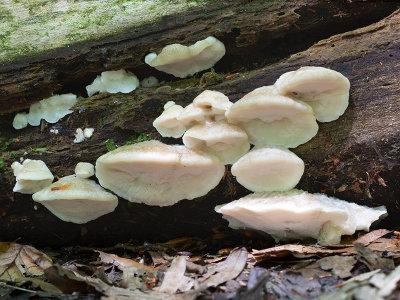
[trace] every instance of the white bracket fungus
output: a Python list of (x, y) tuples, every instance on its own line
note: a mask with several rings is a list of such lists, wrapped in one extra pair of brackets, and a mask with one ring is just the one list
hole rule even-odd
[(177, 120), (183, 125), (187, 128), (189, 128), (197, 124), (205, 123), (206, 119), (206, 114), (204, 110), (199, 107), (195, 107), (193, 103), (192, 103), (188, 105), (187, 105), (177, 117)]
[(33, 200), (42, 204), (57, 217), (64, 221), (79, 224), (86, 223), (108, 213), (113, 212), (118, 204), (118, 198), (114, 195), (106, 191), (94, 181), (87, 179), (77, 177), (73, 174), (62, 178), (58, 181), (47, 187), (37, 192), (32, 196)]
[(239, 159), (231, 168), (232, 175), (234, 175), (239, 183), (248, 189), (254, 192), (283, 191), (289, 190), (295, 187), (300, 180), (304, 172), (304, 161), (292, 152), (285, 148), (269, 147), (258, 148), (256, 147)]
[(161, 71), (174, 75), (175, 77), (184, 78), (192, 75), (200, 71), (205, 70), (210, 68), (225, 55), (225, 48), (224, 44), (215, 38), (210, 36), (203, 40), (197, 42), (190, 46), (186, 46), (179, 44), (172, 44), (164, 47), (159, 55), (152, 53), (148, 54), (145, 58), (145, 63)]
[(318, 130), (318, 126), (311, 107), (303, 102), (293, 100), (287, 97), (276, 95), (272, 92), (270, 87), (263, 87), (252, 91), (232, 105), (226, 113), (228, 122), (239, 126), (246, 130), (250, 143), (259, 146), (267, 145), (272, 146), (281, 146), (289, 148), (294, 148), (308, 141), (315, 136)]
[(97, 76), (91, 85), (85, 86), (89, 97), (93, 95), (98, 92), (119, 93), (128, 93), (136, 89), (139, 85), (139, 81), (137, 77), (133, 74), (122, 69), (117, 71), (106, 71), (101, 73), (101, 75)]
[(73, 142), (76, 143), (80, 143), (88, 139), (92, 136), (94, 132), (94, 128), (85, 128), (83, 131), (81, 128), (77, 128), (75, 132), (75, 138)]
[(288, 72), (280, 76), (274, 85), (279, 94), (298, 100), (304, 101), (312, 107), (317, 120), (321, 122), (329, 122), (338, 119), (345, 111), (349, 103), (349, 94), (350, 84), (348, 79), (340, 73), (336, 71), (321, 67), (312, 67), (303, 67), (295, 71)]
[(88, 178), (94, 175), (94, 165), (90, 163), (84, 162), (80, 162), (76, 165), (75, 169), (75, 173), (77, 177), (82, 178)]
[(16, 176), (16, 184), (13, 189), (13, 191), (25, 194), (32, 194), (42, 189), (51, 184), (54, 178), (51, 172), (43, 161), (37, 160), (25, 159), (22, 164), (18, 162), (14, 162), (11, 166), (13, 170), (14, 176)]
[(148, 77), (147, 77), (141, 80), (140, 85), (142, 87), (147, 88), (152, 87), (156, 87), (160, 85), (159, 81), (156, 77), (152, 76)]
[(186, 132), (186, 128), (177, 118), (183, 110), (183, 106), (177, 105), (172, 101), (170, 101), (165, 104), (163, 113), (159, 117), (154, 120), (153, 125), (160, 134), (164, 137), (169, 137), (180, 138)]
[(191, 149), (200, 150), (214, 155), (220, 159), (223, 164), (232, 164), (249, 151), (250, 146), (246, 132), (238, 126), (228, 124), (226, 121), (220, 121), (218, 122), (207, 122), (204, 124), (195, 125), (186, 132), (183, 137), (183, 142), (185, 146)]
[(27, 115), (24, 111), (24, 113), (17, 113), (14, 118), (13, 120), (13, 124), (12, 124), (14, 128), (18, 130), (23, 128), (27, 127), (28, 123), (28, 120)]
[(227, 110), (231, 107), (233, 103), (229, 99), (229, 98), (222, 93), (217, 91), (209, 90), (205, 90), (196, 97), (193, 101), (193, 106), (202, 109), (207, 117), (209, 117), (213, 120), (217, 121), (225, 119), (225, 114)]
[[(39, 126), (41, 119), (45, 119), (49, 123), (55, 123), (57, 122), (66, 115), (74, 112), (70, 108), (74, 106), (77, 102), (77, 97), (73, 94), (64, 94), (62, 95), (56, 95), (46, 99), (44, 99), (39, 102), (35, 103), (30, 106), (29, 114), (20, 113), (15, 116), (13, 123), (14, 129), (21, 129), (27, 126), (28, 122), (32, 126)], [(27, 123), (24, 121), (26, 116)]]
[(77, 128), (75, 132), (75, 138), (73, 142), (76, 143), (80, 143), (84, 141), (85, 139), (83, 132), (84, 131), (80, 128)]
[(180, 105), (176, 105), (173, 101), (169, 101), (164, 107), (164, 111), (152, 124), (163, 137), (168, 137), (181, 138), (185, 131), (189, 128), (197, 124), (203, 124), (207, 121), (215, 121), (224, 120), (226, 111), (232, 106), (232, 102), (222, 93), (215, 91), (205, 90), (194, 99), (193, 102), (184, 108)]
[(111, 190), (121, 197), (133, 202), (162, 206), (172, 205), (181, 200), (197, 198), (206, 194), (218, 184), (224, 174), (225, 169), (223, 164), (214, 156), (191, 150), (181, 145), (166, 145), (157, 141), (147, 141), (141, 143), (120, 147), (99, 157), (96, 162), (96, 175), (101, 185)]
[(319, 194), (312, 194), (299, 190), (294, 189), (286, 192), (281, 192), (259, 193), (251, 194), (238, 200), (216, 207), (216, 211), (224, 215), (222, 216), (229, 221), (229, 226), (233, 228), (250, 228), (263, 231), (274, 237), (277, 241), (282, 240), (302, 239), (311, 237), (319, 240), (320, 244), (335, 244), (339, 243), (342, 235), (349, 235), (354, 234), (356, 230), (364, 230), (368, 231), (373, 222), (386, 215), (387, 211), (384, 207), (370, 208), (323, 195)]

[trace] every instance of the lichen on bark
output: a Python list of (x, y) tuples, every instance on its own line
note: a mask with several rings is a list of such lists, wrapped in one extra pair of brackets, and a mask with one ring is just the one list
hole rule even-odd
[(8, 61), (23, 56), (31, 56), (46, 50), (67, 46), (74, 43), (86, 40), (98, 38), (117, 33), (145, 24), (152, 23), (164, 16), (200, 7), (216, 0), (176, 0), (172, 1), (162, 0), (113, 0), (109, 1), (95, 0), (91, 1), (79, 0), (58, 0), (54, 1), (44, 0), (5, 0), (0, 2), (0, 63)]

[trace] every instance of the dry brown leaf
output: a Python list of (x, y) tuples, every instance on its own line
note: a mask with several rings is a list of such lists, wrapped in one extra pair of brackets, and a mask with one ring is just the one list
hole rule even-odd
[(224, 261), (214, 264), (208, 266), (208, 270), (206, 274), (199, 280), (201, 289), (206, 288), (213, 286), (217, 286), (229, 280), (236, 278), (242, 271), (245, 267), (248, 255), (246, 248), (242, 247), (233, 249), (229, 255)]
[(188, 291), (192, 288), (194, 284), (193, 280), (185, 276), (186, 266), (186, 257), (182, 256), (177, 256), (172, 262), (170, 267), (165, 274), (164, 278), (160, 287), (159, 290), (161, 292), (172, 294), (176, 293), (179, 290), (183, 292)]
[(292, 254), (302, 254), (304, 258), (304, 256), (314, 256), (316, 255), (321, 256), (325, 256), (333, 254), (347, 253), (346, 248), (330, 249), (326, 247), (312, 245), (306, 246), (307, 245), (289, 244), (283, 245), (274, 247), (261, 250), (253, 250), (252, 253), (257, 262), (259, 262), (271, 259), (285, 257)]
[(367, 233), (364, 235), (363, 235), (353, 242), (353, 244), (357, 243), (362, 244), (365, 246), (369, 245), (370, 244), (383, 236), (391, 232), (391, 231), (384, 229), (379, 229), (371, 232)]
[(352, 270), (357, 261), (357, 259), (353, 256), (345, 256), (333, 255), (335, 256), (325, 257), (319, 260), (318, 263), (321, 269), (324, 270), (332, 270), (332, 273), (340, 278), (347, 278), (351, 276), (352, 276), (351, 270)]
[(0, 242), (0, 280), (15, 282), (26, 281), (26, 277), (36, 277), (44, 274), (44, 270), (52, 265), (52, 260), (47, 255), (31, 246), (14, 243), (10, 243)]
[[(253, 250), (252, 254), (256, 260), (256, 263), (267, 260), (284, 257), (291, 255), (303, 258), (307, 257), (337, 255), (352, 255), (357, 254), (357, 252), (353, 245), (345, 245), (325, 246), (309, 245), (288, 244), (260, 250)], [(379, 238), (379, 235), (383, 236), (385, 231), (376, 230), (378, 232), (370, 232), (374, 234), (360, 237), (361, 241), (369, 243), (366, 247), (374, 251), (385, 252), (387, 256), (394, 258), (400, 257), (400, 240), (396, 238)]]
[(98, 250), (94, 250), (99, 253), (99, 256), (102, 262), (109, 264), (112, 264), (118, 267), (122, 270), (125, 268), (132, 267), (145, 271), (154, 272), (155, 268), (151, 267), (135, 261), (131, 259), (125, 258), (120, 257), (114, 254), (112, 254), (106, 253)]

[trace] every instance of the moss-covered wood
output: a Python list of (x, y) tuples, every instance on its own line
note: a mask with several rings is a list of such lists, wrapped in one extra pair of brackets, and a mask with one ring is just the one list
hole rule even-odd
[[(0, 42), (0, 114), (25, 109), (31, 103), (49, 96), (53, 93), (73, 92), (86, 96), (84, 86), (88, 84), (102, 71), (123, 68), (131, 70), (141, 78), (154, 74), (164, 79), (172, 79), (144, 64), (144, 56), (151, 51), (158, 51), (167, 44), (180, 43), (188, 45), (212, 35), (224, 42), (228, 53), (215, 68), (228, 72), (246, 69), (274, 61), (308, 47), (323, 38), (375, 22), (394, 11), (399, 2), (377, 1), (370, 2), (326, 1), (317, 0), (305, 1), (267, 1), (261, 0), (221, 1), (201, 0), (197, 1), (132, 0), (102, 1), (72, 0), (52, 1), (38, 0), (24, 1), (8, 0), (0, 4), (5, 23), (0, 23), (0, 36), (6, 41)], [(95, 22), (99, 18), (106, 18), (105, 22)]]
[[(104, 94), (81, 100), (74, 113), (66, 117), (54, 126), (59, 129), (60, 135), (53, 135), (48, 131), (54, 125), (44, 123), (39, 127), (29, 127), (21, 131), (14, 131), (11, 126), (13, 114), (4, 115), (0, 120), (0, 128), (9, 145), (1, 153), (4, 171), (1, 176), (0, 194), (0, 239), (9, 240), (20, 238), (25, 242), (33, 242), (37, 245), (62, 245), (79, 243), (110, 244), (131, 239), (142, 240), (163, 240), (184, 235), (209, 236), (213, 228), (227, 230), (225, 221), (213, 211), (214, 206), (236, 199), (248, 193), (245, 189), (239, 186), (228, 172), (218, 187), (204, 197), (190, 201), (184, 200), (171, 207), (153, 207), (130, 203), (122, 198), (115, 212), (85, 225), (76, 225), (60, 221), (43, 207), (33, 202), (28, 195), (12, 194), (13, 178), (9, 165), (22, 157), (44, 160), (55, 175), (60, 176), (71, 174), (76, 163), (80, 161), (95, 162), (96, 158), (107, 151), (106, 142), (111, 140), (118, 145), (145, 139), (150, 133), (153, 138), (160, 138), (152, 126), (152, 120), (161, 113), (164, 102), (172, 100), (184, 106), (205, 88), (199, 85), (199, 78), (168, 83), (158, 88), (140, 88), (128, 95), (118, 94), (114, 95)], [(373, 206), (385, 204), (389, 210), (389, 217), (384, 224), (393, 227), (400, 225), (398, 220), (400, 192), (398, 186), (400, 179), (400, 119), (399, 84), (396, 71), (400, 66), (400, 12), (396, 11), (393, 15), (375, 24), (334, 36), (319, 42), (308, 49), (274, 63), (267, 63), (250, 71), (241, 72), (232, 79), (226, 71), (221, 82), (207, 87), (223, 92), (234, 102), (246, 93), (259, 86), (272, 84), (282, 73), (307, 65), (325, 66), (336, 70), (348, 77), (352, 85), (349, 108), (339, 120), (321, 124), (318, 134), (313, 140), (293, 150), (306, 162), (306, 172), (298, 187), (313, 192), (322, 192), (362, 204)], [(77, 127), (95, 127), (95, 133), (91, 139), (80, 144), (73, 144), (73, 133)], [(262, 35), (263, 39), (255, 42), (253, 48), (267, 44), (267, 35)], [(178, 139), (162, 139), (168, 143), (181, 143)], [(87, 71), (86, 65), (77, 66), (83, 73)], [(281, 32), (281, 37), (289, 35), (291, 31), (288, 27), (285, 35)], [(216, 76), (208, 73), (209, 79)], [(299, 31), (299, 35), (308, 33)], [(243, 48), (246, 53), (250, 48)], [(4, 140), (0, 147), (6, 145)], [(285, 14), (289, 14), (291, 7)]]

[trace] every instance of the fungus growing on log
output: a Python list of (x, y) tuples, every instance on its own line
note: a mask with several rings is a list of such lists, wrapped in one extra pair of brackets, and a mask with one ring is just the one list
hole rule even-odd
[(32, 194), (44, 188), (52, 183), (54, 177), (44, 162), (40, 160), (25, 159), (22, 164), (18, 162), (14, 162), (11, 166), (13, 170), (14, 176), (16, 176), (16, 183), (12, 191), (26, 194)]
[(287, 97), (279, 95), (275, 95), (270, 87), (262, 87), (254, 90), (246, 95), (231, 106), (226, 115), (228, 122), (241, 127), (247, 132), (250, 143), (259, 146), (267, 145), (272, 146), (281, 146), (289, 148), (294, 148), (308, 141), (315, 136), (318, 130), (318, 126), (311, 107), (303, 102), (293, 100)]
[(45, 119), (48, 123), (55, 123), (57, 122), (66, 115), (74, 112), (70, 109), (77, 103), (77, 99), (76, 95), (72, 94), (63, 94), (61, 95), (56, 95), (33, 104), (30, 107), (29, 114), (22, 113), (16, 114), (13, 123), (14, 129), (21, 129), (27, 126), (27, 122), (32, 126), (39, 126), (41, 119)]
[(285, 191), (294, 188), (300, 180), (304, 172), (304, 161), (292, 152), (285, 148), (269, 147), (264, 147), (260, 148), (256, 147), (239, 159), (231, 168), (232, 175), (234, 175), (239, 183), (248, 189), (254, 192)]
[(159, 70), (175, 76), (175, 77), (184, 78), (192, 75), (200, 71), (205, 70), (210, 68), (225, 55), (225, 48), (224, 44), (215, 38), (210, 36), (203, 40), (197, 42), (190, 46), (186, 46), (179, 44), (172, 44), (164, 47), (159, 55), (152, 53), (145, 56), (145, 63)]
[(101, 73), (101, 75), (97, 76), (93, 83), (85, 87), (87, 91), (89, 97), (99, 92), (118, 93), (128, 93), (136, 89), (140, 85), (138, 78), (133, 74), (122, 69), (117, 71), (106, 71)]
[(157, 141), (146, 141), (144, 142), (120, 147), (99, 157), (96, 162), (96, 175), (101, 185), (109, 189), (121, 197), (133, 202), (162, 206), (172, 205), (183, 199), (193, 199), (205, 195), (219, 183), (224, 174), (225, 169), (223, 164), (215, 157), (202, 152), (194, 151), (180, 145), (167, 145)]
[(90, 163), (84, 162), (80, 162), (76, 165), (75, 169), (75, 173), (77, 177), (82, 178), (88, 178), (94, 175), (94, 165)]
[(341, 236), (354, 234), (358, 230), (364, 230), (368, 231), (372, 223), (382, 217), (386, 216), (387, 210), (383, 207), (371, 208), (351, 203), (331, 197), (320, 194), (313, 194), (300, 190), (294, 189), (284, 192), (254, 193), (240, 199), (215, 208), (217, 212), (223, 214), (223, 217), (229, 221), (229, 226), (233, 228), (249, 228), (263, 231), (271, 235), (277, 241), (310, 238), (316, 239), (322, 244), (336, 244), (340, 243)]
[(278, 93), (296, 100), (304, 101), (312, 107), (317, 120), (321, 122), (329, 122), (338, 119), (345, 111), (349, 103), (349, 95), (350, 83), (348, 79), (340, 73), (336, 71), (321, 67), (309, 67), (302, 67), (295, 71), (285, 73), (278, 78), (274, 85)]
[(205, 90), (196, 97), (193, 101), (193, 106), (202, 109), (205, 115), (213, 120), (217, 121), (225, 119), (225, 114), (227, 110), (231, 107), (233, 103), (231, 102), (227, 96), (220, 92), (209, 90)]
[(183, 137), (183, 142), (188, 148), (203, 151), (214, 155), (220, 159), (223, 164), (232, 164), (249, 151), (250, 146), (246, 132), (244, 130), (237, 126), (229, 124), (225, 121), (220, 121), (218, 122), (207, 122), (204, 124), (195, 125), (186, 132)]
[(43, 205), (57, 217), (64, 221), (78, 224), (82, 224), (98, 218), (103, 215), (113, 212), (118, 204), (118, 198), (114, 195), (106, 191), (94, 181), (71, 175), (62, 178), (58, 181), (32, 195), (33, 200)]
[(183, 110), (183, 106), (177, 105), (172, 101), (168, 101), (164, 106), (164, 111), (159, 117), (154, 120), (153, 125), (160, 134), (161, 136), (165, 137), (169, 137), (180, 138), (185, 133), (186, 129), (182, 122), (177, 119), (180, 114)]

